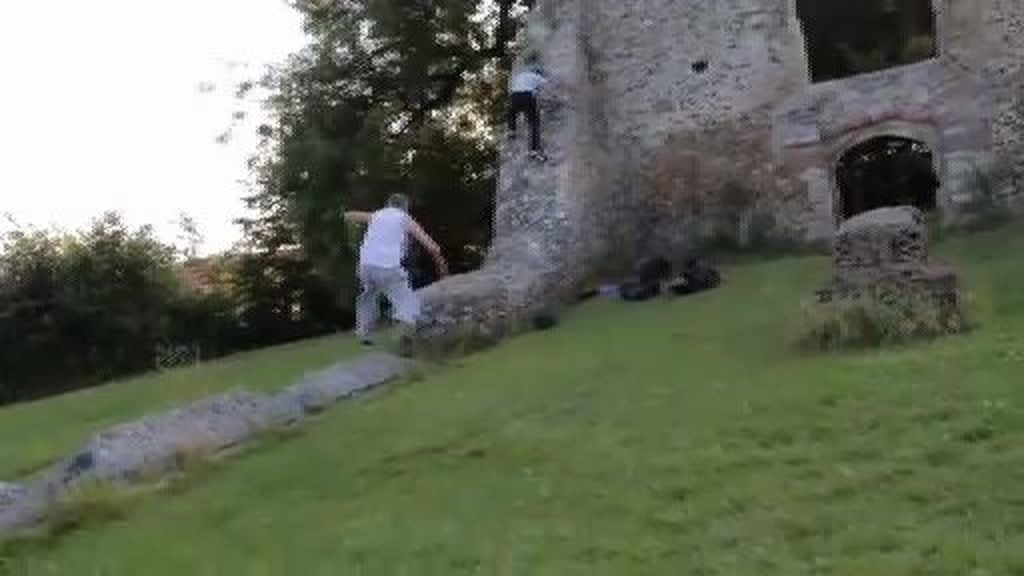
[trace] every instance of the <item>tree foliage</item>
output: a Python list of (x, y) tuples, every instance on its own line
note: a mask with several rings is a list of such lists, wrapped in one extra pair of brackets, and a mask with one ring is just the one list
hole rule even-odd
[[(390, 193), (403, 192), (412, 199), (412, 212), (441, 244), (455, 273), (477, 267), (490, 235), (497, 158), (493, 130), (502, 106), (513, 38), (527, 3), (518, 0), (301, 0), (293, 4), (303, 15), (309, 44), (259, 81), (238, 86), (239, 98), (262, 87), (271, 120), (257, 129), (261, 141), (250, 162), (252, 176), (248, 215), (240, 220), (246, 238), (238, 255), (200, 260), (196, 251), (203, 238), (192, 218), (179, 219), (181, 253), (155, 240), (149, 227), (131, 231), (116, 214), (108, 214), (83, 233), (16, 231), (6, 237), (0, 256), (0, 402), (42, 396), (145, 370), (153, 366), (155, 351), (166, 345), (202, 345), (204, 357), (349, 328), (357, 285), (354, 275), (358, 231), (345, 228), (341, 216), (344, 209), (375, 209)], [(409, 261), (417, 286), (432, 281), (425, 255), (412, 253)]]
[[(259, 128), (262, 143), (251, 164), (255, 178), (247, 203), (253, 215), (241, 220), (252, 255), (242, 274), (244, 284), (264, 296), (250, 312), (262, 322), (281, 325), (286, 311), (300, 309), (297, 323), (326, 330), (323, 319), (349, 320), (357, 286), (353, 273), (358, 237), (341, 222), (344, 209), (376, 209), (391, 192), (405, 192), (412, 200), (412, 210), (444, 249), (455, 273), (475, 268), (490, 237), (496, 169), (496, 152), (492, 129), (501, 106), (512, 41), (524, 7), (514, 0), (326, 0), (296, 2), (295, 7), (302, 12), (310, 44), (260, 82), (270, 95), (266, 102), (273, 121)], [(419, 285), (432, 281), (425, 256), (414, 251), (409, 262)], [(262, 278), (272, 269), (278, 279), (273, 282)]]
[(161, 343), (181, 337), (197, 342), (219, 331), (210, 324), (219, 318), (208, 302), (185, 291), (174, 265), (174, 250), (156, 240), (150, 228), (129, 229), (117, 214), (107, 213), (84, 232), (76, 233), (19, 230), (6, 235), (0, 258), (0, 402), (58, 392), (145, 370), (152, 366), (154, 349)]

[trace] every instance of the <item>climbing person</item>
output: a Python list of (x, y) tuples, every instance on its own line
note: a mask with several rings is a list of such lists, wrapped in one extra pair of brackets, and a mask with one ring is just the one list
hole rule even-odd
[(530, 131), (530, 154), (534, 159), (542, 161), (546, 158), (541, 148), (540, 137), (540, 117), (537, 99), (537, 91), (543, 86), (548, 83), (548, 79), (542, 74), (540, 68), (535, 59), (530, 59), (527, 66), (513, 74), (510, 84), (510, 97), (508, 105), (508, 127), (510, 140), (515, 137), (519, 115), (524, 114), (527, 118)]
[(440, 247), (408, 212), (408, 200), (404, 195), (394, 194), (389, 198), (385, 207), (372, 213), (352, 211), (344, 213), (344, 221), (368, 225), (360, 249), (357, 273), (361, 284), (361, 292), (356, 301), (356, 333), (363, 345), (370, 346), (374, 344), (371, 335), (379, 318), (381, 296), (385, 296), (391, 305), (393, 317), (402, 325), (400, 339), (400, 352), (408, 355), (412, 337), (420, 312), (420, 303), (417, 295), (411, 287), (408, 273), (402, 265), (409, 235), (416, 239), (435, 261), (440, 277), (448, 275), (447, 266)]

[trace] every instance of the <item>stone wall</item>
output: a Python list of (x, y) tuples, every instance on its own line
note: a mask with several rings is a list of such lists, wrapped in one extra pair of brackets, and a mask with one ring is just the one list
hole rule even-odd
[(739, 119), (743, 115), (781, 97), (801, 84), (800, 78), (794, 76), (801, 51), (798, 37), (790, 28), (784, 0), (737, 0), (725, 2), (717, 0), (618, 2), (611, 0), (600, 0), (594, 3), (601, 16), (594, 34), (603, 48), (596, 56), (607, 91), (606, 108), (614, 137), (649, 149), (655, 147), (669, 136), (682, 130), (699, 130), (720, 122)]
[(1021, 88), (1024, 83), (1024, 10), (1013, 6), (1021, 6), (1019, 0), (1007, 1), (996, 1), (987, 16), (988, 27), (991, 31), (989, 43), (994, 56), (981, 65), (982, 77), (987, 81), (986, 90), (991, 96), (993, 125), (993, 145), (995, 152), (995, 160), (1000, 166), (995, 171), (1005, 178), (1000, 186), (1001, 192), (1007, 196), (1011, 208), (1024, 215), (1024, 92)]
[(606, 205), (594, 206), (604, 177), (597, 144), (600, 132), (594, 105), (598, 91), (590, 84), (583, 0), (540, 3), (531, 14), (523, 41), (525, 53), (538, 53), (552, 83), (539, 97), (543, 144), (549, 160), (542, 163), (527, 157), (526, 129), (513, 141), (505, 141), (500, 154), (501, 166), (494, 219), (494, 239), (482, 269), (472, 273), (448, 278), (422, 290), (424, 313), (419, 332), (421, 340), (443, 345), (469, 339), (491, 340), (518, 330), (526, 317), (569, 295), (609, 251), (598, 231), (605, 216), (615, 212)]
[(808, 242), (832, 241), (839, 223), (835, 164), (848, 148), (876, 136), (901, 136), (921, 141), (931, 149), (941, 187), (937, 196), (946, 224), (955, 225), (969, 212), (979, 193), (977, 169), (1001, 163), (1011, 169), (999, 182), (1002, 195), (1018, 199), (1024, 159), (1024, 75), (1024, 4), (1017, 0), (934, 0), (939, 56), (919, 63), (812, 85), (801, 26), (792, 0), (538, 0), (523, 40), (559, 85), (542, 98), (543, 132), (551, 162), (540, 166), (525, 159), (522, 141), (508, 144), (502, 152), (501, 180), (497, 201), (494, 245), (483, 272), (445, 281), (424, 291), (435, 333), (481, 314), (467, 311), (485, 309), (485, 317), (515, 318), (537, 305), (534, 294), (552, 301), (599, 272), (624, 268), (639, 255), (656, 251), (670, 258), (684, 258), (698, 239), (724, 231), (742, 236), (757, 226), (776, 236)]
[[(701, 1), (679, 2), (656, 0), (628, 3), (603, 0), (595, 3), (601, 16), (594, 24), (593, 35), (602, 48), (595, 56), (595, 68), (599, 70), (614, 164), (619, 167), (614, 187), (626, 193), (615, 229), (629, 230), (636, 252), (657, 251), (671, 257), (683, 257), (696, 237), (721, 227), (716, 194), (738, 185), (751, 189), (763, 204), (787, 193), (774, 194), (777, 172), (771, 161), (770, 130), (767, 103), (794, 87), (791, 70), (801, 65), (800, 41), (786, 17), (786, 1)], [(745, 147), (742, 158), (735, 154), (737, 143)]]
[[(781, 236), (792, 230), (801, 230), (806, 224), (798, 219), (814, 212), (807, 204), (808, 197), (780, 164), (774, 162), (771, 135), (771, 116), (765, 108), (739, 117), (733, 122), (724, 122), (697, 132), (681, 132), (671, 135), (652, 154), (638, 176), (654, 199), (654, 207), (649, 217), (650, 222), (657, 222), (658, 238), (651, 245), (669, 254), (687, 253), (694, 238), (725, 234), (739, 238), (751, 224), (767, 228), (766, 232)], [(744, 150), (742, 157), (732, 154), (734, 150)]]
[[(937, 194), (938, 204), (952, 224), (973, 193), (971, 180), (965, 177), (977, 165), (986, 162), (992, 147), (991, 125), (985, 115), (992, 104), (977, 76), (966, 73), (947, 59), (940, 59), (812, 86), (795, 94), (776, 107), (775, 135), (781, 162), (797, 173), (819, 172), (822, 177), (806, 189), (812, 203), (837, 205), (839, 198), (833, 175), (834, 166), (844, 152), (852, 146), (876, 136), (899, 136), (921, 141), (932, 151), (937, 175), (942, 184)], [(822, 214), (815, 229), (816, 235), (830, 236), (839, 222)]]
[(940, 56), (925, 62), (813, 85), (793, 0), (686, 1), (654, 0), (625, 3), (606, 0), (597, 3), (601, 17), (594, 22), (592, 34), (603, 48), (595, 54), (618, 174), (616, 187), (628, 192), (625, 228), (639, 215), (654, 226), (637, 231), (635, 244), (673, 253), (686, 249), (687, 240), (733, 224), (711, 216), (736, 210), (728, 192), (741, 184), (756, 199), (731, 220), (767, 222), (780, 235), (811, 241), (831, 239), (837, 226), (834, 165), (845, 149), (873, 136), (894, 135), (920, 139), (931, 147), (942, 186), (938, 200), (948, 223), (955, 224), (972, 203), (976, 189), (975, 167), (986, 165), (1019, 138), (1021, 113), (1015, 110), (1015, 76), (1024, 50), (1019, 32), (1024, 5), (1000, 0), (985, 0), (965, 8), (966, 3), (935, 0)]

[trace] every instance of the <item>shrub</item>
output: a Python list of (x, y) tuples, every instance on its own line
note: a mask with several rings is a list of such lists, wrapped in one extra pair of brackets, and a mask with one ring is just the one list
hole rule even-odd
[(96, 221), (90, 230), (77, 235), (42, 232), (15, 232), (6, 237), (0, 257), (0, 364), (6, 380), (0, 384), (0, 401), (36, 397), (143, 370), (151, 366), (153, 348), (167, 329), (166, 307), (181, 289), (173, 270), (173, 251), (155, 240), (149, 228), (130, 231), (115, 213)]
[(986, 166), (973, 165), (972, 169), (973, 183), (975, 190), (975, 197), (968, 209), (971, 214), (971, 219), (967, 227), (971, 231), (988, 230), (999, 226), (1010, 220), (1012, 213), (1008, 202), (1003, 191), (1006, 186), (1013, 184), (1013, 170), (1011, 164), (1004, 160), (998, 160)]
[(98, 220), (86, 232), (70, 234), (41, 231), (16, 231), (3, 237), (0, 252), (0, 375), (0, 403), (37, 398), (152, 369), (157, 349), (170, 345), (201, 346), (206, 357), (230, 350), (236, 325), (230, 299), (218, 293), (205, 294), (189, 292), (175, 267), (173, 248), (159, 242), (148, 227), (131, 230), (113, 212)]
[(966, 320), (959, 305), (943, 306), (927, 295), (915, 290), (884, 294), (877, 292), (823, 303), (813, 302), (805, 306), (804, 324), (800, 337), (801, 345), (816, 349), (832, 350), (848, 348), (869, 348), (900, 343), (917, 339), (928, 339), (963, 331), (966, 327)]

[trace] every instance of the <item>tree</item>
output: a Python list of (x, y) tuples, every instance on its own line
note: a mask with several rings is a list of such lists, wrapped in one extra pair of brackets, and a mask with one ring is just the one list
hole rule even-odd
[(0, 213), (0, 219), (5, 220), (13, 229), (17, 230), (21, 228), (20, 224), (16, 220), (11, 213), (5, 211), (5, 212)]
[(0, 260), (0, 371), (10, 380), (0, 383), (0, 400), (36, 396), (89, 384), (150, 368), (156, 344), (166, 338), (172, 318), (170, 307), (182, 297), (182, 285), (173, 268), (173, 249), (158, 242), (149, 227), (129, 231), (118, 214), (110, 213), (95, 221), (89, 230), (76, 234), (35, 231), (17, 231), (6, 236)]
[[(261, 318), (269, 325), (283, 325), (282, 315), (291, 315), (295, 298), (305, 301), (298, 322), (310, 327), (318, 320), (313, 311), (340, 319), (350, 317), (355, 291), (353, 242), (340, 217), (346, 208), (370, 209), (379, 206), (387, 195), (398, 190), (411, 196), (414, 214), (433, 232), (448, 255), (455, 273), (477, 267), (490, 234), (497, 157), (492, 127), (498, 124), (513, 39), (525, 6), (516, 0), (466, 0), (305, 0), (294, 3), (303, 15), (310, 44), (279, 69), (270, 71), (259, 85), (270, 93), (267, 103), (273, 121), (258, 130), (262, 142), (252, 160), (253, 188), (246, 201), (252, 215), (240, 220), (252, 254), (244, 268), (244, 289), (257, 291)], [(266, 283), (260, 277), (309, 273), (309, 278)], [(309, 291), (304, 297), (272, 284)], [(413, 266), (421, 257), (412, 254)], [(247, 95), (251, 86), (238, 91)]]
[(187, 260), (191, 260), (197, 257), (199, 249), (204, 241), (204, 236), (200, 231), (198, 225), (193, 218), (184, 212), (180, 212), (177, 222), (179, 230), (177, 240), (185, 246), (181, 250)]
[[(412, 198), (414, 211), (444, 247), (455, 272), (478, 266), (483, 246), (489, 241), (497, 158), (492, 127), (498, 124), (513, 41), (524, 4), (510, 0), (325, 0), (317, 4), (304, 0), (295, 5), (303, 14), (311, 44), (258, 82), (237, 87), (239, 97), (259, 87), (269, 91), (270, 122), (258, 128), (260, 143), (251, 160), (250, 214), (240, 220), (246, 237), (237, 258), (214, 262), (214, 290), (190, 291), (183, 281), (189, 271), (205, 263), (196, 258), (203, 237), (193, 219), (183, 214), (179, 220), (181, 251), (157, 242), (148, 226), (130, 231), (117, 214), (108, 214), (78, 234), (16, 230), (5, 236), (0, 265), (0, 402), (63, 391), (150, 368), (155, 348), (165, 344), (198, 344), (217, 353), (286, 341), (350, 326), (356, 286), (353, 268), (358, 237), (351, 236), (340, 218), (343, 209), (377, 207), (390, 192), (402, 191)], [(175, 260), (184, 251), (189, 269)], [(413, 268), (420, 255), (411, 254)]]

